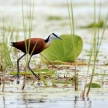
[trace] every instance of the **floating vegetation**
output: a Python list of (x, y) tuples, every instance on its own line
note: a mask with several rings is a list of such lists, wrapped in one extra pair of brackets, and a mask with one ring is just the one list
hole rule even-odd
[[(99, 84), (95, 83), (91, 83), (91, 88), (101, 88), (101, 86)], [(89, 87), (89, 84), (86, 84), (86, 87)]]
[[(52, 61), (53, 64), (60, 65), (75, 65), (75, 62), (71, 61), (73, 62), (65, 62), (58, 60)], [(76, 64), (79, 65), (87, 65), (87, 63), (85, 62), (81, 62), (77, 61)], [(50, 64), (47, 62), (46, 62), (46, 63)]]
[(55, 21), (59, 20), (62, 20), (62, 17), (56, 16), (50, 16), (46, 19), (49, 20), (57, 20)]
[[(44, 68), (46, 69), (42, 69), (34, 70), (36, 74), (48, 75), (52, 76), (53, 75), (55, 71), (47, 68), (48, 69)], [(10, 75), (16, 75), (18, 73), (16, 72), (10, 72)], [(32, 72), (26, 72), (27, 75), (32, 75)], [(25, 75), (25, 72), (20, 72), (20, 75)]]
[(86, 26), (82, 26), (81, 28), (92, 28), (96, 27), (99, 28), (103, 28), (104, 26), (104, 21), (99, 21), (96, 23), (94, 22)]

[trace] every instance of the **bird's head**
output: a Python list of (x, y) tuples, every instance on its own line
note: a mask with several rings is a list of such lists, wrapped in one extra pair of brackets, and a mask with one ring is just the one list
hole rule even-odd
[(61, 40), (62, 40), (62, 38), (56, 34), (54, 33), (53, 33), (49, 35), (49, 40), (52, 40), (57, 38)]
[(51, 33), (48, 37), (46, 40), (45, 38), (46, 46), (45, 45), (46, 49), (52, 42), (54, 39), (58, 39), (62, 40), (62, 38), (56, 34), (55, 33)]

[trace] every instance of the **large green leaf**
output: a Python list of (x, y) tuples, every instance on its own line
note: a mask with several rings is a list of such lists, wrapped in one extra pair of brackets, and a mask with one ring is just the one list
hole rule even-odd
[[(75, 56), (74, 56), (75, 54), (77, 58), (78, 57), (82, 50), (83, 45), (83, 41), (82, 41), (81, 37), (80, 37), (76, 35), (72, 36), (74, 35), (68, 34), (64, 34), (66, 35), (61, 35), (61, 38), (64, 40), (55, 39), (49, 47), (50, 48), (45, 49), (41, 54), (42, 54), (48, 59), (53, 62), (58, 61), (69, 62), (73, 62), (75, 60)], [(46, 61), (40, 54), (40, 58), (42, 62), (49, 62), (47, 61)], [(74, 42), (74, 46), (73, 44)]]

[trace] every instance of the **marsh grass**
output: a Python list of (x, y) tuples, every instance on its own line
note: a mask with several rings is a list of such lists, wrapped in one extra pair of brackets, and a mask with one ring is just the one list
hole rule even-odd
[[(24, 11), (24, 0), (22, 0), (22, 14), (23, 28), (24, 32), (23, 30), (24, 36), (24, 40), (29, 39), (29, 41), (27, 44), (25, 40), (26, 53), (28, 54), (30, 50), (30, 39), (32, 34), (33, 26), (32, 28), (33, 23), (34, 13), (34, 8), (35, 0), (31, 0), (30, 5), (29, 15), (28, 20), (29, 24), (27, 26), (25, 20), (26, 19)], [(33, 49), (30, 55), (30, 58), (28, 58), (28, 55), (25, 60), (26, 65), (29, 65), (26, 63), (28, 63), (31, 57), (38, 42), (39, 41), (37, 41), (33, 48)], [(45, 79), (44, 78), (43, 74), (40, 74), (40, 78), (41, 78), (45, 86), (47, 86), (47, 83)], [(26, 75), (27, 69), (26, 67), (24, 78), (24, 84), (22, 85), (25, 85), (26, 81)], [(27, 31), (28, 30), (30, 31)]]
[(75, 33), (74, 20), (74, 14), (72, 1), (70, 1), (70, 5), (68, 1), (68, 0), (67, 1), (68, 13), (69, 19), (70, 27), (72, 38), (73, 49), (75, 61), (74, 60), (75, 64), (75, 72), (74, 70), (75, 76), (75, 90), (78, 90), (78, 75), (76, 71), (77, 67), (76, 60), (77, 62), (76, 53), (76, 46), (75, 42), (76, 44), (75, 40), (76, 42), (75, 37)]
[[(2, 91), (4, 91), (5, 79), (5, 75), (6, 77), (8, 67), (13, 67), (14, 65), (12, 61), (15, 61), (16, 63), (16, 58), (17, 60), (19, 56), (18, 52), (20, 52), (14, 48), (10, 48), (8, 44), (8, 43), (18, 41), (19, 39), (19, 30), (16, 26), (16, 29), (12, 24), (12, 22), (10, 23), (9, 24), (5, 17), (3, 17), (3, 24), (1, 28), (2, 35), (2, 39), (1, 39), (2, 41), (0, 43), (1, 46), (0, 51), (3, 53), (0, 53), (1, 63), (1, 65), (3, 69), (2, 68), (3, 77), (4, 81), (3, 79), (3, 87)], [(29, 38), (30, 39), (31, 37), (32, 31), (33, 27), (32, 29), (34, 10), (34, 5), (35, 0), (30, 1), (30, 10), (29, 15), (30, 13), (28, 20), (29, 23), (27, 24), (25, 20), (26, 20), (24, 6), (24, 1), (22, 0), (22, 23), (23, 29), (22, 29), (24, 34), (24, 38), (25, 40)], [(30, 49), (30, 40), (29, 42), (28, 46), (25, 41), (26, 52), (28, 53)], [(26, 81), (26, 77), (27, 67), (25, 70), (24, 84), (22, 85), (25, 85)], [(26, 66), (29, 59), (27, 58), (30, 56), (26, 56), (25, 59), (25, 64)], [(14, 54), (12, 55), (12, 59), (14, 55), (15, 55), (15, 59), (13, 59), (11, 61), (11, 54), (14, 50)], [(15, 33), (16, 35), (13, 34)]]
[[(35, 0), (31, 0), (30, 2), (29, 13), (26, 13), (30, 16), (27, 18), (26, 19), (26, 15), (24, 7), (24, 0), (22, 0), (22, 24), (23, 30), (24, 40), (29, 39), (28, 43), (27, 44), (25, 40), (25, 44), (26, 52), (27, 56), (23, 57), (25, 58), (25, 64), (23, 65), (26, 65), (25, 69), (25, 73), (23, 83), (23, 90), (26, 84), (26, 76), (28, 68), (27, 67), (29, 61), (31, 57), (36, 46), (38, 41), (36, 43), (30, 55), (31, 56), (28, 56), (30, 49), (30, 39), (32, 35), (33, 26), (31, 25), (33, 25), (34, 11)], [(46, 86), (46, 84), (45, 79), (44, 79), (42, 75), (41, 74), (42, 80)], [(17, 58), (18, 60), (18, 55)], [(12, 36), (11, 38), (13, 38)], [(28, 22), (30, 23), (27, 23)], [(16, 40), (17, 42), (17, 39)]]
[[(0, 56), (2, 56), (0, 58), (2, 59), (0, 60), (1, 62), (2, 69), (1, 69), (3, 76), (3, 83), (2, 92), (4, 92), (5, 87), (6, 77), (9, 73), (8, 69), (7, 71), (8, 67), (12, 67), (13, 65), (10, 55), (10, 51), (11, 52), (9, 48), (8, 49), (8, 44), (7, 44), (9, 40), (8, 35), (9, 37), (9, 31), (5, 31), (4, 27), (5, 29), (7, 26), (7, 22), (4, 16), (3, 19), (3, 23), (2, 28), (3, 28), (1, 32), (2, 34), (2, 38), (1, 36), (2, 40), (0, 43), (1, 46), (0, 51), (1, 49), (0, 53), (1, 52)], [(11, 26), (7, 27), (10, 28), (10, 27)], [(13, 35), (12, 33), (11, 36)]]
[[(100, 26), (97, 26), (97, 23), (98, 25), (100, 21), (101, 23), (101, 7), (102, 3), (101, 5), (101, 0), (100, 1), (100, 6), (98, 18), (95, 16), (97, 15), (96, 8), (96, 0), (94, 0), (94, 17), (93, 32), (93, 38), (91, 39), (90, 52), (89, 50), (90, 54), (89, 54), (90, 56), (89, 57), (88, 64), (87, 77), (89, 73), (89, 69), (91, 66), (91, 61), (93, 57), (93, 63), (92, 72), (89, 85), (88, 85), (88, 89), (86, 95), (88, 96), (90, 91), (93, 79), (94, 73), (95, 75), (95, 70), (97, 62), (97, 60), (101, 44), (102, 44), (103, 37), (104, 35), (105, 29), (107, 26), (107, 24), (108, 14), (107, 14), (105, 22), (102, 29), (103, 29), (101, 35), (100, 34)], [(71, 32), (71, 34), (75, 34), (74, 24), (74, 20), (73, 5), (71, 0), (69, 5), (69, 3), (68, 0), (67, 1), (68, 6), (67, 4), (68, 9), (69, 19), (69, 20)], [(78, 76), (76, 72), (76, 68), (77, 68), (75, 64), (75, 90), (79, 89), (78, 88)], [(75, 40), (73, 35), (72, 38), (72, 43), (74, 47), (74, 50), (72, 51), (76, 52), (75, 49)], [(86, 89), (86, 85), (84, 88), (83, 93), (83, 97), (84, 97)], [(96, 19), (98, 19), (98, 22), (96, 22)], [(86, 83), (85, 86), (86, 84), (87, 84), (87, 80), (86, 79)], [(73, 54), (76, 55), (76, 54), (77, 53)], [(75, 62), (76, 64), (76, 59)]]
[[(98, 55), (99, 53), (100, 47), (102, 43), (103, 38), (105, 30), (106, 26), (107, 27), (106, 23), (107, 24), (108, 15), (107, 13), (106, 19), (102, 32), (101, 36), (100, 34), (100, 30), (98, 26), (98, 29), (96, 25), (95, 26), (94, 24), (93, 33), (93, 37), (91, 41), (90, 55), (88, 63), (88, 69), (87, 74), (88, 76), (91, 61), (92, 56), (93, 58), (93, 63), (92, 72), (90, 80), (90, 85), (89, 83), (88, 89), (86, 95), (88, 96), (90, 91), (93, 79), (95, 72), (95, 70), (97, 62)], [(96, 24), (96, 18), (97, 20), (96, 15), (96, 0), (94, 0), (94, 23)], [(100, 3), (100, 10), (99, 11), (98, 22), (100, 22), (101, 10), (101, 0)]]
[[(29, 16), (28, 20), (29, 24), (27, 25), (26, 26), (25, 19), (26, 17), (24, 15), (24, 1), (22, 0), (22, 18), (23, 24), (23, 28), (24, 32), (23, 30), (24, 36), (24, 40), (26, 40), (28, 37), (29, 40), (27, 45), (26, 41), (25, 41), (26, 53), (28, 54), (30, 50), (30, 40), (32, 32), (33, 27), (32, 29), (34, 15), (34, 8), (35, 0), (31, 0), (30, 5)], [(24, 84), (22, 85), (25, 85), (26, 81), (26, 75), (27, 69), (26, 67), (24, 78)], [(28, 65), (27, 62), (28, 63), (31, 58), (32, 57), (28, 58), (28, 55), (25, 60), (26, 64), (27, 65)], [(31, 56), (37, 44), (37, 41), (32, 51), (30, 56)], [(25, 31), (27, 30), (27, 26), (29, 31)], [(24, 88), (24, 87), (23, 86), (23, 88)]]
[[(31, 38), (33, 27), (32, 29), (34, 14), (34, 8), (35, 0), (30, 1), (30, 6), (29, 15), (28, 19), (27, 19), (29, 23), (26, 23), (26, 19), (24, 7), (24, 0), (22, 0), (22, 22), (23, 30), (24, 40), (28, 39), (28, 38), (30, 39)], [(17, 39), (19, 32), (17, 28), (16, 29), (12, 27), (11, 23), (8, 27), (3, 26), (4, 29), (2, 30), (5, 30), (4, 34), (5, 36), (5, 32), (10, 32), (10, 40), (13, 41), (18, 41), (18, 37)], [(29, 56), (26, 56), (25, 59), (25, 65), (26, 65), (24, 78), (23, 87), (24, 88), (26, 84), (26, 79), (27, 69), (27, 65), (29, 64), (27, 64), (29, 60)], [(52, 77), (51, 75), (51, 79), (52, 85), (55, 85), (56, 83), (56, 77), (55, 73)], [(26, 53), (28, 53), (30, 49), (30, 40), (28, 44), (27, 44), (25, 40)], [(48, 85), (46, 80), (43, 75), (42, 73), (41, 76), (40, 76), (45, 86), (46, 86)], [(69, 20), (71, 21), (72, 24), (70, 26), (72, 29), (74, 26), (74, 20)], [(74, 42), (75, 40), (73, 35), (72, 37), (72, 41), (74, 46), (75, 47)], [(17, 36), (15, 36), (16, 38), (14, 39), (14, 31), (15, 33), (17, 29)], [(6, 57), (9, 58), (5, 60), (8, 60), (9, 59), (10, 55), (10, 53), (9, 51), (8, 53), (9, 55), (6, 55)], [(19, 56), (18, 51), (17, 49), (16, 58), (18, 59)], [(74, 28), (71, 32), (71, 34), (74, 34)], [(4, 39), (4, 42), (7, 43), (7, 40), (6, 39), (8, 38)], [(8, 52), (8, 46), (7, 48), (4, 44), (5, 50), (6, 48)], [(74, 12), (73, 11), (71, 8), (70, 12)], [(71, 19), (72, 16), (73, 19), (73, 14), (71, 17), (70, 15), (70, 19)], [(77, 88), (75, 85), (75, 89), (77, 90)], [(56, 72), (58, 69), (59, 68), (56, 68)], [(5, 22), (6, 22), (6, 20), (2, 21)], [(76, 54), (73, 55), (76, 57)], [(8, 30), (6, 29), (4, 28), (8, 28)], [(31, 56), (33, 52), (34, 51), (32, 51)], [(36, 46), (35, 44), (34, 49)], [(74, 47), (74, 50), (76, 49)], [(10, 59), (9, 62), (11, 59), (10, 57)], [(54, 66), (53, 63), (52, 65)], [(72, 8), (72, 4), (71, 7)], [(76, 68), (76, 65), (75, 66)]]

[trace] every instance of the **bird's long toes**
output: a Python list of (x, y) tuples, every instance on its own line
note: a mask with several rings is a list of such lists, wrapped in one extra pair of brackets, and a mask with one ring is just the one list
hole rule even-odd
[(20, 84), (20, 82), (21, 81), (17, 80), (17, 84)]
[(41, 80), (40, 75), (38, 74), (36, 75), (35, 73), (35, 77), (39, 80)]
[(38, 76), (38, 80), (41, 80), (40, 76), (39, 78)]

